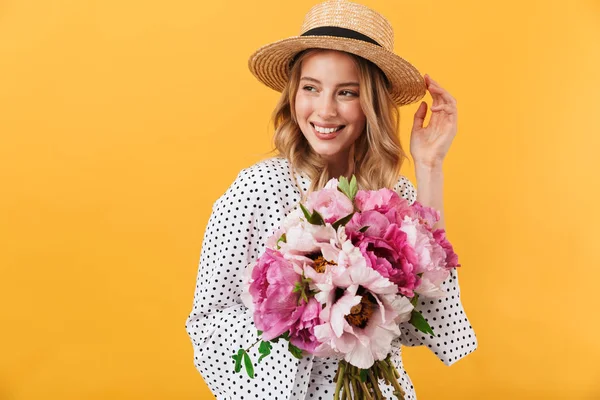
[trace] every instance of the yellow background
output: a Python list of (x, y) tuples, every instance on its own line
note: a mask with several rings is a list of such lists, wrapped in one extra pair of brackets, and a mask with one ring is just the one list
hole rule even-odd
[[(203, 232), (213, 203), (225, 190), (240, 170), (267, 156), (271, 141), (269, 118), (278, 94), (256, 82), (247, 69), (247, 56), (260, 45), (295, 34), (313, 1), (155, 1), (5, 0), (0, 3), (0, 243), (0, 399), (211, 399), (193, 364), (192, 348), (183, 325), (191, 308)], [(363, 0), (389, 18), (396, 31), (396, 51), (439, 82), (459, 100), (459, 131), (445, 163), (445, 206), (448, 235), (460, 257), (463, 303), (479, 338), (479, 350), (448, 369), (425, 348), (406, 349), (405, 360), (420, 399), (600, 399), (598, 267), (599, 185), (600, 1)], [(402, 108), (402, 140), (407, 152), (414, 105)], [(414, 181), (413, 165), (405, 164), (404, 174)]]

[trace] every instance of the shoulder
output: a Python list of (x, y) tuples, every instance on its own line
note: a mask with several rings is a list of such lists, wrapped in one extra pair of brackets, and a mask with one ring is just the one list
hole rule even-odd
[(289, 172), (288, 162), (285, 158), (273, 157), (258, 162), (240, 171), (235, 179), (230, 185), (225, 193), (217, 200), (216, 204), (225, 205), (239, 202), (250, 203), (264, 202), (273, 196), (281, 192), (283, 188), (288, 188), (293, 184)]
[(264, 193), (273, 193), (277, 192), (281, 189), (288, 189), (293, 183), (290, 173), (290, 168), (287, 159), (279, 157), (273, 157), (258, 162), (240, 171), (233, 184), (240, 189), (244, 188), (255, 191), (259, 189)]
[(274, 183), (280, 183), (289, 179), (290, 179), (289, 165), (287, 159), (280, 157), (272, 157), (258, 162), (240, 171), (236, 180), (241, 180), (251, 182), (255, 185), (260, 185), (274, 181)]
[(406, 176), (400, 175), (398, 181), (394, 187), (394, 190), (402, 197), (408, 200), (409, 204), (413, 204), (416, 200), (417, 195), (417, 191), (415, 187), (412, 183)]

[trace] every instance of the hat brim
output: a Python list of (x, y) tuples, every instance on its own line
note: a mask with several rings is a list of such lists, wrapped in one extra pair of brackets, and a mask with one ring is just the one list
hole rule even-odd
[(326, 36), (296, 36), (288, 38), (263, 46), (250, 56), (248, 63), (249, 69), (256, 78), (267, 86), (279, 92), (283, 90), (288, 80), (290, 62), (297, 53), (310, 48), (317, 48), (344, 51), (364, 58), (372, 62), (382, 70), (390, 83), (390, 94), (396, 105), (400, 106), (413, 103), (421, 99), (426, 94), (426, 86), (423, 78), (417, 69), (410, 63), (394, 53), (374, 44), (355, 39)]

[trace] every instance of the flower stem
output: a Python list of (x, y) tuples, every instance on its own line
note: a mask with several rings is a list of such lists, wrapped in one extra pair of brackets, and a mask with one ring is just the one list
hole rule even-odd
[(254, 346), (262, 340), (262, 339), (259, 338), (258, 340), (248, 347), (245, 351), (247, 352)]
[(382, 400), (384, 399), (382, 394), (380, 390), (378, 382), (373, 373), (372, 369), (369, 369), (368, 374), (369, 379), (371, 382), (372, 387), (375, 394), (375, 398), (378, 400)]
[(364, 396), (366, 399), (367, 400), (373, 400), (365, 383), (359, 380), (358, 379), (359, 384), (363, 391), (364, 395)]
[(339, 362), (338, 370), (336, 374), (337, 376), (336, 386), (334, 394), (334, 400), (339, 400), (340, 392), (343, 383), (344, 375), (345, 377), (346, 362), (342, 360), (342, 361)]
[(350, 399), (352, 399), (352, 394), (351, 394), (348, 380), (348, 376), (347, 373), (344, 377), (344, 395), (342, 396), (346, 397), (346, 396)]
[(355, 378), (351, 381), (352, 385), (353, 393), (354, 400), (358, 400), (361, 399), (361, 400), (365, 397), (360, 395), (360, 391), (358, 390), (358, 386)]
[(387, 379), (391, 382), (395, 389), (394, 394), (398, 400), (404, 400), (404, 395), (405, 395), (404, 391), (400, 385), (397, 380), (394, 372), (395, 368), (388, 360), (378, 362), (381, 368), (383, 373), (386, 375)]
[(386, 385), (390, 385), (390, 383), (388, 379), (387, 378), (386, 374), (383, 373), (383, 370), (381, 366), (379, 360), (375, 365), (377, 369), (377, 374), (379, 379), (383, 379)]
[(400, 378), (400, 374), (399, 373), (388, 357), (386, 360), (390, 368), (394, 375), (397, 379)]

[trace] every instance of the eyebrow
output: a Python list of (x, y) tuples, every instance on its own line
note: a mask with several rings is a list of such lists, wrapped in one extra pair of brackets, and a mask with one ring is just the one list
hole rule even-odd
[[(335, 86), (337, 87), (354, 86), (358, 87), (360, 83), (356, 82), (343, 82), (345, 83), (340, 83)], [(317, 83), (317, 84), (321, 84), (322, 83), (318, 80), (314, 78), (304, 76), (306, 77), (301, 77), (300, 81), (305, 80)]]

